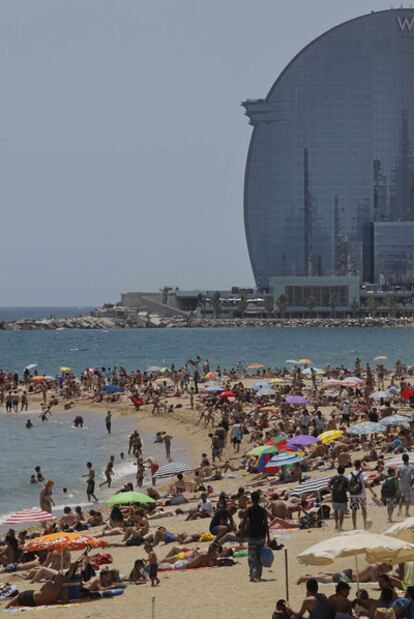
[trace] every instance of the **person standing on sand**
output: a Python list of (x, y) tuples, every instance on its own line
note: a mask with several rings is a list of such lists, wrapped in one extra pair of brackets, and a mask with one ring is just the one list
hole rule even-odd
[(405, 504), (405, 517), (409, 517), (409, 508), (413, 500), (413, 491), (412, 487), (414, 480), (414, 468), (409, 463), (409, 455), (405, 452), (402, 457), (402, 464), (399, 468), (399, 473), (401, 497), (400, 498), (398, 515), (402, 514), (401, 513), (402, 505)]
[(367, 474), (361, 469), (361, 460), (355, 460), (354, 465), (354, 469), (350, 474), (348, 478), (349, 486), (348, 488), (350, 496), (350, 506), (352, 514), (352, 518), (353, 528), (356, 529), (357, 515), (358, 509), (361, 509), (364, 529), (368, 528), (367, 527), (366, 489), (367, 487), (375, 499), (377, 497), (370, 484), (367, 480)]
[(270, 542), (270, 536), (268, 524), (268, 515), (266, 510), (259, 504), (261, 496), (260, 491), (253, 491), (251, 495), (252, 506), (246, 510), (240, 528), (240, 539), (242, 543), (244, 537), (248, 537), (248, 559), (250, 582), (257, 582), (261, 580), (263, 567), (261, 557), (261, 552), (266, 542)]
[(98, 500), (95, 495), (94, 493), (95, 487), (95, 471), (91, 462), (87, 462), (87, 465), (88, 473), (82, 477), (87, 477), (87, 488), (86, 490), (88, 502), (90, 502), (92, 497), (97, 503)]
[(106, 415), (105, 420), (106, 427), (108, 434), (111, 434), (112, 418), (112, 414), (110, 410), (109, 409)]
[(173, 438), (173, 437), (165, 432), (164, 433), (163, 440), (165, 448), (166, 453), (166, 457), (169, 462), (171, 462), (171, 442)]
[(40, 507), (44, 512), (52, 513), (52, 506), (55, 504), (52, 498), (54, 482), (52, 480), (48, 480), (42, 489), (40, 493), (39, 500)]

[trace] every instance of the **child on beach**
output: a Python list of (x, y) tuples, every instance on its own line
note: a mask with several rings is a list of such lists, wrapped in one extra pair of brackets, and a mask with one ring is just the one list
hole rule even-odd
[(158, 570), (158, 561), (157, 556), (151, 544), (145, 544), (144, 549), (148, 556), (149, 573), (149, 577), (151, 581), (151, 586), (154, 587), (160, 584), (160, 581), (157, 576)]
[(147, 579), (144, 570), (144, 561), (139, 559), (135, 561), (134, 566), (129, 576), (129, 581), (138, 584), (142, 584), (146, 583)]

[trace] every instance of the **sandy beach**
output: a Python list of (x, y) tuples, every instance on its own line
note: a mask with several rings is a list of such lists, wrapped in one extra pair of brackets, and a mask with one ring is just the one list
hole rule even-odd
[[(160, 587), (129, 585), (123, 595), (115, 598), (81, 602), (65, 606), (52, 606), (43, 611), (46, 617), (73, 617), (75, 613), (79, 619), (94, 617), (109, 619), (116, 615), (127, 617), (151, 617), (153, 599), (155, 606), (155, 617), (161, 619), (177, 616), (187, 618), (196, 616), (202, 619), (224, 616), (228, 619), (235, 619), (241, 616), (256, 616), (271, 617), (277, 599), (287, 597), (285, 578), (285, 556), (288, 556), (288, 569), (289, 603), (297, 612), (305, 595), (305, 584), (297, 585), (296, 581), (304, 572), (315, 574), (321, 569), (300, 565), (296, 558), (299, 553), (315, 543), (335, 535), (333, 518), (323, 523), (321, 528), (287, 531), (275, 536), (287, 549), (275, 552), (275, 560), (271, 569), (264, 569), (263, 582), (249, 582), (247, 557), (238, 558), (235, 566), (206, 568), (191, 570), (160, 572)], [(199, 467), (202, 452), (211, 453), (209, 434), (211, 429), (197, 425), (199, 413), (189, 408), (189, 395), (171, 399), (182, 407), (169, 414), (151, 415), (152, 405), (145, 405), (137, 412), (124, 395), (119, 402), (88, 403), (84, 400), (74, 400), (74, 407), (65, 414), (73, 416), (77, 408), (105, 413), (110, 407), (115, 425), (118, 416), (127, 416), (136, 420), (136, 428), (155, 435), (159, 431), (165, 431), (173, 436), (172, 453), (174, 457), (174, 440), (185, 445), (191, 458), (190, 466)], [(208, 531), (209, 520), (186, 521), (183, 515), (174, 516), (151, 521), (151, 530), (158, 526), (165, 526), (176, 533)], [(136, 559), (146, 557), (143, 547), (111, 547), (107, 549), (113, 556), (113, 564), (124, 576), (129, 573)], [(221, 490), (233, 495), (241, 485), (252, 491), (251, 475), (244, 471), (233, 471), (221, 480), (212, 482), (216, 496)], [(371, 532), (382, 533), (388, 528), (385, 507), (376, 505), (368, 494), (368, 518)], [(243, 441), (239, 457), (234, 455), (232, 446), (228, 443), (223, 454), (223, 460), (228, 458), (235, 463), (252, 446)], [(22, 590), (30, 587), (15, 574), (0, 575), (0, 581), (16, 584)], [(353, 559), (335, 561), (335, 565), (328, 566), (328, 571), (340, 571), (354, 566)], [(158, 561), (170, 550), (170, 546), (162, 543), (156, 547)], [(30, 397), (30, 409), (40, 406), (40, 395)], [(334, 585), (320, 585), (320, 590), (328, 595), (334, 593)], [(325, 418), (329, 417), (333, 406), (319, 407)], [(316, 472), (311, 476), (335, 475), (335, 470)], [(344, 530), (352, 529), (351, 518), (346, 516)], [(37, 609), (27, 610), (28, 615), (39, 615)], [(184, 505), (185, 510), (196, 505), (196, 496), (194, 502)], [(251, 385), (255, 379), (245, 379), (245, 385)], [(368, 589), (376, 588), (376, 584), (363, 586)], [(109, 543), (120, 540), (107, 537)], [(352, 585), (351, 599), (357, 586)], [(291, 488), (298, 484), (293, 483), (283, 487)], [(200, 543), (192, 543), (189, 547), (198, 547)], [(167, 487), (173, 479), (159, 487)], [(88, 533), (93, 534), (99, 529), (91, 529)], [(311, 386), (307, 379), (305, 391)]]

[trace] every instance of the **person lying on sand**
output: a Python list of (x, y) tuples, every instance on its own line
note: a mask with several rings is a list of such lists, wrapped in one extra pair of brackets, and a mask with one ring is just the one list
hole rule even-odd
[(14, 607), (22, 606), (37, 607), (35, 606), (55, 604), (59, 602), (67, 603), (68, 599), (68, 591), (64, 586), (64, 574), (59, 574), (54, 577), (53, 581), (48, 581), (43, 585), (39, 591), (29, 590), (21, 592), (7, 603), (6, 609)]
[[(301, 575), (296, 584), (299, 584), (305, 582), (310, 578), (314, 578), (317, 582), (326, 583), (351, 582), (376, 582), (381, 575), (388, 574), (392, 571), (392, 565), (383, 563), (375, 563), (362, 567), (357, 573), (352, 569), (347, 569), (340, 572), (321, 572), (315, 576), (307, 574)], [(396, 582), (399, 579), (391, 579)]]

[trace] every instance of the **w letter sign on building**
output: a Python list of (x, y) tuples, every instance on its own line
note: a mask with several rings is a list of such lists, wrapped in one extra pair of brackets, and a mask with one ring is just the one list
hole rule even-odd
[(414, 17), (409, 18), (407, 17), (397, 17), (397, 21), (401, 32), (402, 32), (406, 30), (409, 32), (411, 32), (414, 26)]

